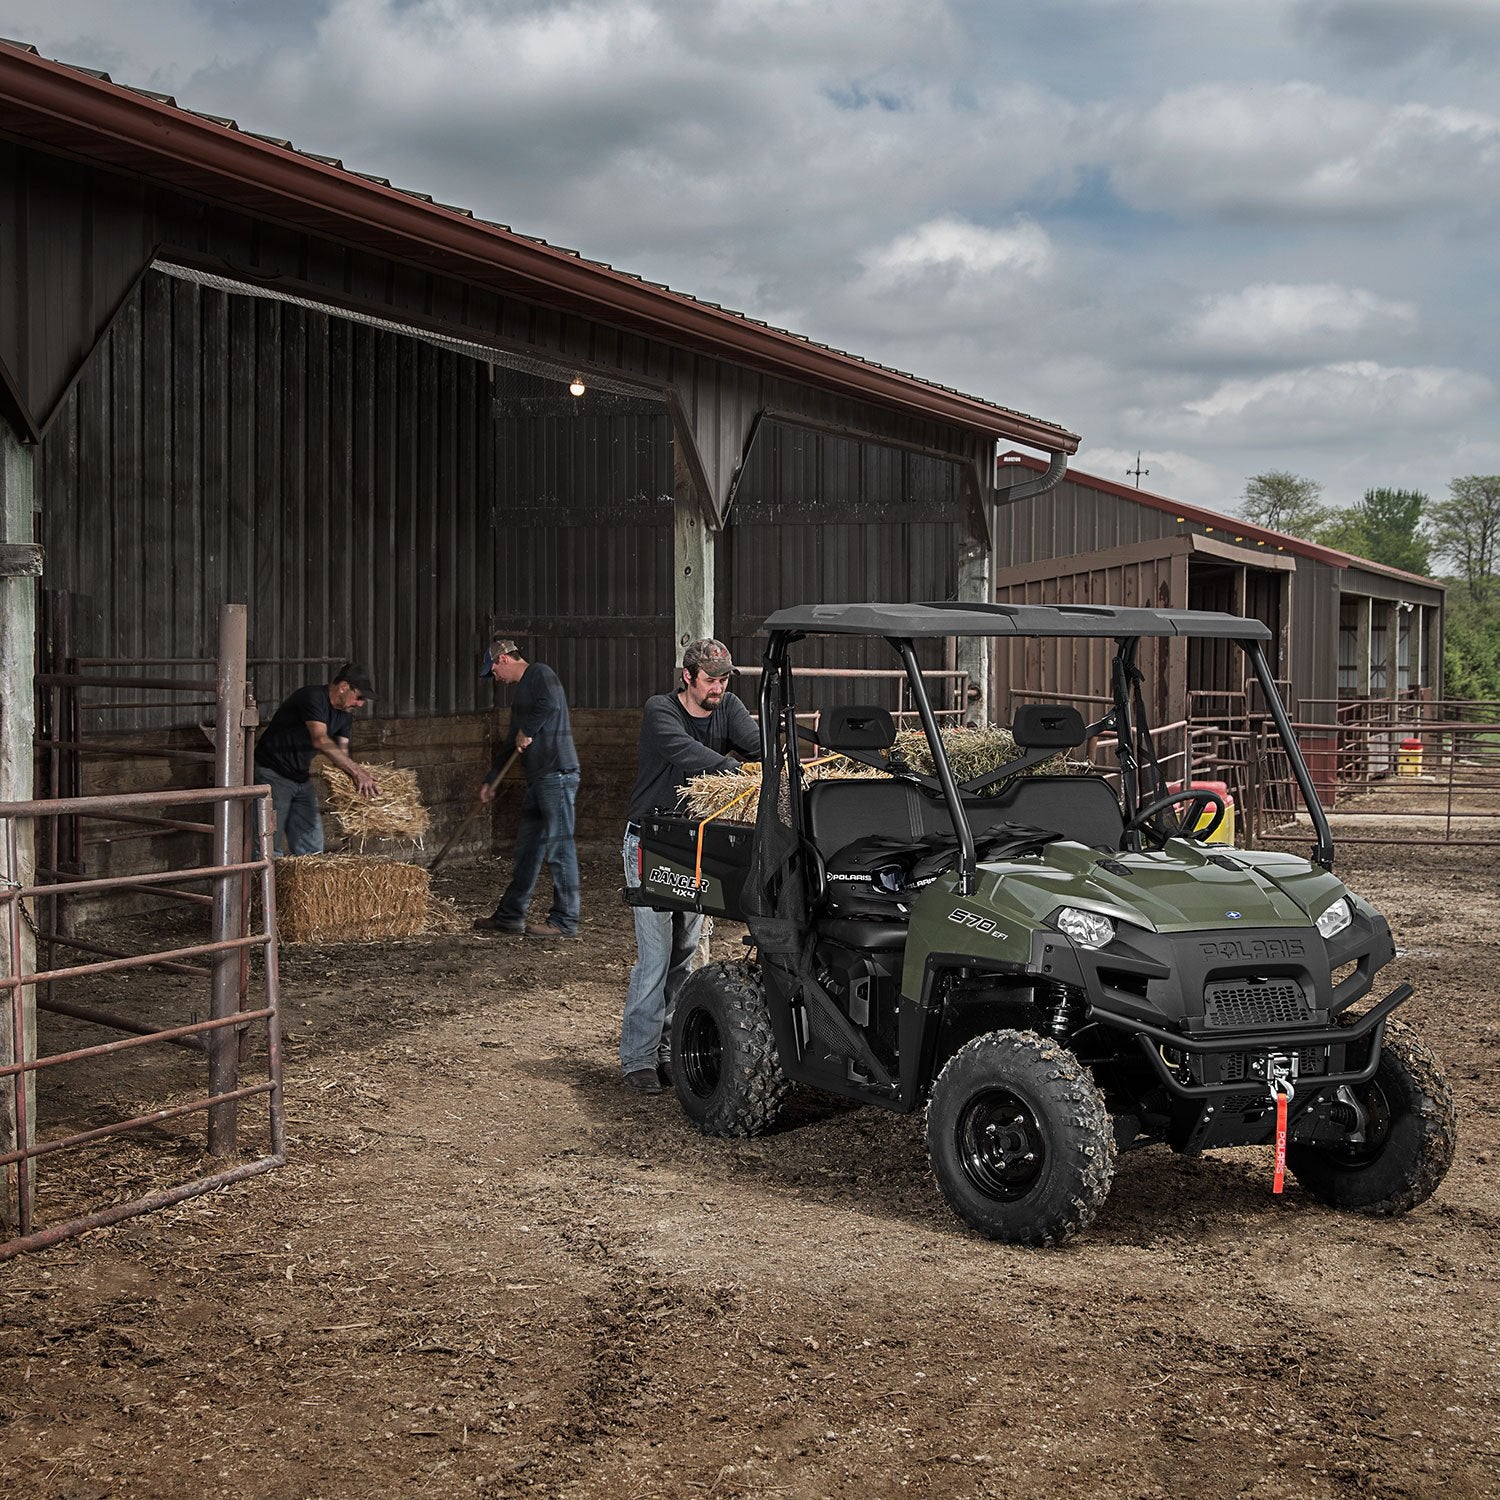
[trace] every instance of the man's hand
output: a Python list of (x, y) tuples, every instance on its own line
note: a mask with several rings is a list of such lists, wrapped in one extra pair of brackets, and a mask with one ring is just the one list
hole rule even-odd
[(378, 794), (379, 786), (377, 779), (370, 773), (357, 765), (353, 765), (351, 774), (356, 790), (360, 796), (368, 799), (373, 798)]
[(524, 752), (529, 746), (533, 742), (531, 737), (518, 730), (515, 740), (515, 747), (518, 752)]
[(487, 780), (481, 784), (479, 795), (480, 802), (487, 805), (494, 800), (496, 789), (494, 783)]

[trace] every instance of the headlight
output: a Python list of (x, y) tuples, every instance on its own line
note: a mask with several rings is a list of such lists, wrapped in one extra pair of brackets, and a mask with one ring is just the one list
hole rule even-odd
[(1325, 940), (1330, 939), (1348, 927), (1352, 920), (1352, 912), (1347, 898), (1339, 898), (1316, 919), (1316, 927)]
[(1113, 920), (1097, 912), (1065, 906), (1057, 913), (1056, 922), (1057, 929), (1081, 946), (1092, 949), (1101, 948), (1115, 937), (1115, 924)]

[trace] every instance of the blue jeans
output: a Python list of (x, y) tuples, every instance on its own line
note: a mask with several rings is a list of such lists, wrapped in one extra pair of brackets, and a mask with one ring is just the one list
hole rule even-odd
[(550, 868), (553, 882), (553, 902), (547, 921), (568, 935), (577, 933), (580, 916), (580, 882), (575, 843), (575, 801), (580, 779), (579, 771), (547, 773), (527, 783), (519, 818), (512, 878), (492, 916), (496, 921), (511, 925), (523, 924), (544, 859)]
[[(702, 929), (703, 915), (690, 912), (661, 912), (636, 906), (633, 910), (638, 956), (629, 978), (621, 1029), (620, 1058), (623, 1073), (654, 1068), (670, 1056), (670, 1029), (677, 996), (691, 972)], [(622, 851), (627, 887), (640, 886), (638, 863), (639, 836), (627, 832)]]
[(254, 768), (255, 779), (271, 786), (275, 821), (288, 854), (295, 856), (319, 854), (324, 851), (323, 829), (316, 787), (312, 781), (296, 782), (272, 772), (257, 763)]

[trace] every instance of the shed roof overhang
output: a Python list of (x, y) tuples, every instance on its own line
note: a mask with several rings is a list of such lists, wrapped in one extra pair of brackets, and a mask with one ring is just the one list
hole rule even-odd
[(949, 636), (1126, 638), (1135, 637), (1184, 637), (1266, 641), (1271, 633), (1261, 621), (1217, 612), (1096, 605), (981, 604), (946, 602), (802, 605), (779, 610), (766, 620), (765, 630), (817, 634), (841, 634), (906, 638), (944, 638)]
[(450, 276), (894, 411), (1060, 454), (1076, 452), (1079, 438), (1059, 426), (865, 360), (621, 271), (343, 167), (341, 163), (299, 152), (288, 143), (242, 131), (231, 122), (181, 109), (170, 99), (117, 85), (106, 77), (44, 59), (20, 44), (0, 42), (0, 132), (51, 151), (170, 186), (176, 190)]

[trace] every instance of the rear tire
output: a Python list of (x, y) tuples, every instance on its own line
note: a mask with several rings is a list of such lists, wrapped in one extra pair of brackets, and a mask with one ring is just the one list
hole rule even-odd
[(973, 1039), (951, 1057), (935, 1080), (927, 1113), (927, 1143), (933, 1171), (946, 1200), (961, 1219), (987, 1238), (1030, 1246), (1057, 1246), (1087, 1228), (1107, 1195), (1117, 1154), (1112, 1127), (1103, 1097), (1085, 1068), (1060, 1044), (1030, 1032), (999, 1030)]
[(774, 1124), (791, 1089), (779, 1059), (759, 974), (744, 964), (712, 963), (694, 972), (677, 998), (671, 1036), (673, 1085), (681, 1105), (693, 1124), (705, 1134), (726, 1137), (751, 1137), (762, 1133)]
[(1388, 1021), (1379, 1066), (1371, 1080), (1352, 1089), (1367, 1118), (1367, 1141), (1340, 1147), (1288, 1142), (1287, 1165), (1308, 1193), (1331, 1207), (1377, 1216), (1401, 1216), (1432, 1195), (1450, 1168), (1456, 1145), (1456, 1106), (1437, 1059), (1409, 1027), (1396, 1020)]

